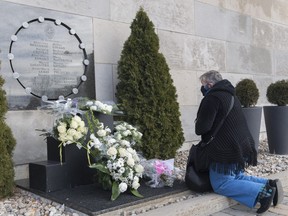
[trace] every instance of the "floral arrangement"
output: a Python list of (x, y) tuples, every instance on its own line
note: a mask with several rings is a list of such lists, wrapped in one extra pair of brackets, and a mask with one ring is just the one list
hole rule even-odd
[(89, 107), (91, 111), (96, 111), (106, 114), (111, 114), (113, 107), (112, 105), (105, 104), (100, 101), (94, 100), (96, 101), (89, 101), (86, 103), (86, 107)]
[[(60, 141), (59, 147), (61, 163), (62, 161), (62, 147), (71, 144), (76, 144), (79, 149), (84, 148), (87, 153), (87, 158), (89, 167), (97, 170), (97, 180), (104, 189), (112, 190), (111, 200), (117, 199), (121, 193), (129, 191), (134, 195), (138, 197), (143, 197), (138, 191), (143, 173), (144, 169), (140, 162), (138, 154), (134, 148), (141, 144), (142, 133), (137, 130), (137, 128), (125, 122), (115, 122), (115, 127), (113, 132), (106, 126), (96, 118), (93, 112), (96, 111), (106, 114), (111, 114), (115, 107), (103, 103), (99, 101), (92, 101), (81, 98), (77, 100), (68, 99), (66, 103), (62, 100), (51, 103), (44, 108), (52, 109), (57, 119), (53, 128), (52, 132), (47, 132), (43, 135), (51, 136)], [(78, 104), (74, 103), (78, 100)]]
[(153, 188), (158, 188), (166, 186), (172, 187), (178, 171), (177, 170), (174, 166), (174, 159), (164, 160), (154, 159), (150, 159), (152, 160), (147, 160), (142, 162), (142, 164), (144, 168), (144, 175), (143, 173), (144, 178), (148, 179), (146, 182), (147, 185)]
[(82, 144), (86, 137), (88, 130), (87, 126), (85, 128), (85, 123), (81, 118), (80, 116), (71, 114), (64, 114), (62, 118), (56, 120), (56, 124), (53, 129), (53, 131), (54, 137), (60, 141), (59, 147), (60, 149), (60, 158), (62, 163), (62, 146), (64, 146), (70, 144), (75, 144), (80, 148), (84, 146)]
[(93, 115), (89, 115), (88, 120), (89, 128), (91, 133), (89, 142), (87, 144), (87, 150), (89, 154), (94, 156), (96, 162), (89, 166), (98, 170), (98, 181), (104, 189), (112, 189), (111, 200), (115, 200), (122, 193), (128, 190), (134, 195), (138, 197), (143, 197), (138, 191), (140, 184), (140, 179), (144, 170), (142, 165), (140, 163), (140, 159), (136, 151), (131, 147), (140, 142), (142, 135), (135, 127), (125, 122), (118, 122), (115, 128), (115, 132), (113, 135), (108, 128), (104, 128), (104, 125), (96, 119)]

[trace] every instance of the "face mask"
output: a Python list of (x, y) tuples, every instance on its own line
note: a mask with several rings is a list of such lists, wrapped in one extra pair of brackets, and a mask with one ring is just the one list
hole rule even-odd
[(203, 96), (205, 96), (207, 93), (209, 89), (208, 85), (203, 86), (202, 84), (200, 91), (201, 91)]

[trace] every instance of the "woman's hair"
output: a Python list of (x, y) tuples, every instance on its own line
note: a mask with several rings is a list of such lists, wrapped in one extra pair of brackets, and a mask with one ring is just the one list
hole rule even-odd
[(222, 76), (221, 75), (218, 71), (212, 70), (209, 71), (200, 76), (200, 81), (205, 81), (203, 82), (215, 84), (220, 81), (222, 80)]

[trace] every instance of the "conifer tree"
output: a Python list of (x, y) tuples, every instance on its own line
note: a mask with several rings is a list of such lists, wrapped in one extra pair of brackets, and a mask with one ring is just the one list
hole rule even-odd
[(119, 82), (116, 87), (117, 91), (116, 96), (121, 107), (127, 113), (126, 121), (139, 127), (140, 131), (143, 133), (141, 150), (147, 159), (155, 158), (166, 159), (175, 157), (177, 149), (183, 144), (184, 140), (183, 132), (180, 119), (179, 105), (177, 101), (176, 89), (174, 85), (164, 56), (159, 51), (159, 39), (155, 32), (153, 23), (149, 19), (145, 11), (141, 7), (130, 27), (131, 33), (124, 45), (118, 65), (118, 74)]
[(5, 115), (7, 111), (7, 107), (6, 94), (4, 90), (2, 89), (4, 82), (3, 78), (0, 75), (0, 165), (0, 198), (2, 198), (13, 194), (14, 186), (14, 166), (12, 156), (13, 158), (13, 152), (16, 142), (14, 138), (11, 130), (5, 121)]

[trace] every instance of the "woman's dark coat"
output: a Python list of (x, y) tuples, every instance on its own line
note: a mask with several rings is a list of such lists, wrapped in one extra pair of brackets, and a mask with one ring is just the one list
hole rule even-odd
[(232, 96), (234, 96), (234, 105), (232, 109), (219, 130), (214, 139), (207, 148), (207, 153), (210, 159), (209, 163), (213, 162), (225, 164), (236, 164), (238, 170), (243, 170), (248, 165), (257, 165), (257, 153), (254, 142), (247, 125), (245, 118), (243, 114), (241, 105), (238, 99), (235, 95), (235, 89), (228, 80), (222, 80), (215, 84), (206, 94), (202, 100), (198, 110), (195, 126), (195, 131), (197, 135), (201, 135), (203, 141), (208, 141), (210, 138), (212, 133), (220, 122), (225, 116), (229, 109)]

